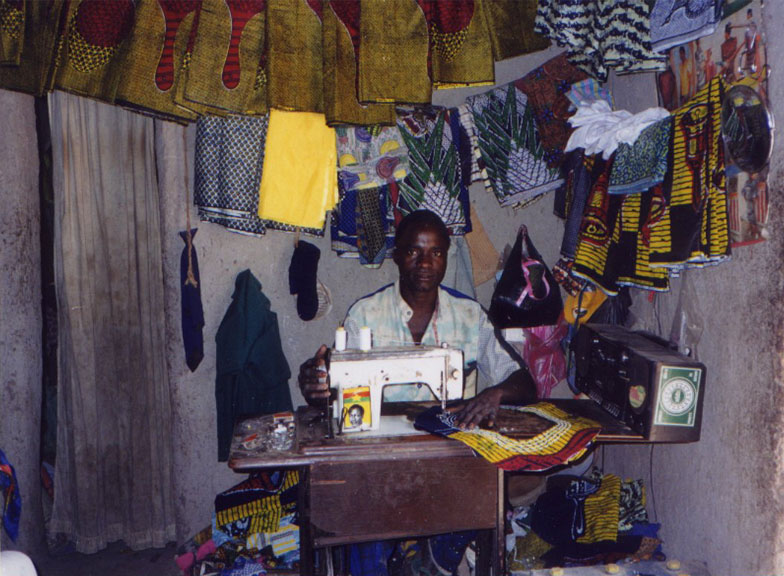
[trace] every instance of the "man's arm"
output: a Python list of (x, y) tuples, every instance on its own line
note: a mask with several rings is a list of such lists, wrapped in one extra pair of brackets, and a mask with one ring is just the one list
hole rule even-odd
[(510, 405), (523, 405), (537, 401), (537, 392), (535, 384), (527, 368), (521, 368), (508, 376), (505, 380), (494, 386), (488, 388), (462, 406), (457, 414), (456, 423), (460, 426), (472, 429), (486, 419), (491, 426), (501, 404)]

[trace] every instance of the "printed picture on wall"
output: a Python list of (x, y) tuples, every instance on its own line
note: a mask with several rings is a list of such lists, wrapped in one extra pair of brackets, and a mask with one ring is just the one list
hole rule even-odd
[[(672, 111), (683, 105), (714, 77), (721, 74), (729, 87), (738, 84), (748, 86), (757, 92), (763, 102), (767, 104), (767, 82), (770, 69), (767, 60), (765, 33), (762, 16), (764, 0), (725, 0), (723, 18), (714, 34), (672, 48), (667, 52), (669, 68), (657, 76), (660, 106)], [(767, 182), (767, 168), (753, 174), (740, 170), (727, 154), (727, 191), (730, 209), (730, 231), (733, 247), (764, 241), (768, 236), (767, 223), (768, 205)]]

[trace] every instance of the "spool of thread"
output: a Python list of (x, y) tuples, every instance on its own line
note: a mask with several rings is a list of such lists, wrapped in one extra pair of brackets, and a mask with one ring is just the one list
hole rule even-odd
[(335, 331), (334, 350), (341, 352), (345, 350), (347, 345), (347, 333), (343, 326), (339, 326)]
[(359, 347), (361, 351), (369, 351), (371, 348), (371, 329), (365, 326), (360, 328), (359, 337)]

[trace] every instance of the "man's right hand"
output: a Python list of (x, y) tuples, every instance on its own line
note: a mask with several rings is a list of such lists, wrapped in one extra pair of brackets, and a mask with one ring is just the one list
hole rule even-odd
[(316, 354), (301, 365), (298, 378), (300, 389), (308, 404), (316, 406), (317, 405), (323, 406), (329, 397), (330, 392), (327, 380), (326, 362), (327, 346), (321, 345)]

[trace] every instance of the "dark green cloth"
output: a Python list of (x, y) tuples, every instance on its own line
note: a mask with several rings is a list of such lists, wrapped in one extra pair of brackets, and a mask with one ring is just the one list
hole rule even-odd
[(261, 284), (248, 269), (237, 275), (232, 301), (218, 329), (216, 336), (216, 400), (218, 423), (218, 461), (224, 461), (228, 459), (234, 421), (242, 416), (292, 410), (292, 403), (288, 382), (291, 372), (281, 346), (277, 316), (270, 308), (270, 301), (261, 290)]

